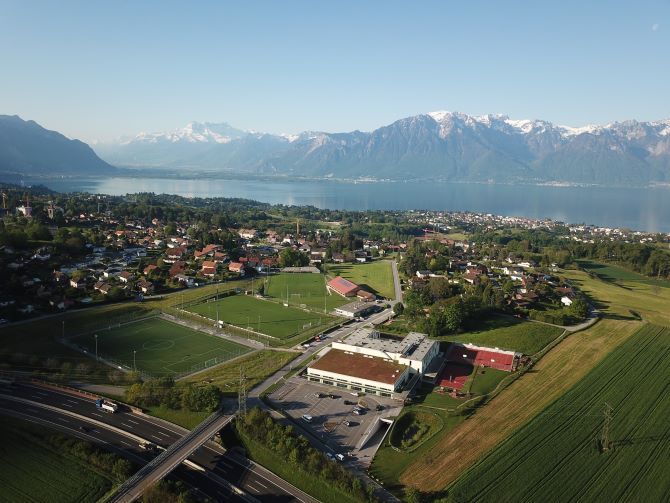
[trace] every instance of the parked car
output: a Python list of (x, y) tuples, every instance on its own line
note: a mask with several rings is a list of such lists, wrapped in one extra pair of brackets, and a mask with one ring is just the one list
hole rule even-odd
[(302, 414), (302, 419), (306, 422), (311, 423), (313, 419), (313, 417), (311, 415), (305, 414), (303, 416)]

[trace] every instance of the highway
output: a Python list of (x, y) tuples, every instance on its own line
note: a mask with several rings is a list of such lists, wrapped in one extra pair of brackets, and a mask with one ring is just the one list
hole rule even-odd
[[(64, 393), (27, 384), (15, 383), (11, 389), (3, 388), (0, 392), (0, 412), (21, 414), (34, 420), (47, 421), (51, 424), (112, 449), (137, 462), (137, 456), (144, 456), (145, 463), (149, 461), (145, 452), (139, 448), (139, 437), (163, 447), (168, 447), (186, 434), (188, 430), (147, 416), (121, 411), (113, 414), (97, 411), (92, 399)], [(270, 472), (235, 453), (225, 452), (223, 448), (210, 442), (196, 450), (188, 459), (207, 470), (203, 472), (186, 469), (182, 463), (176, 470), (176, 475), (217, 501), (246, 501), (243, 497), (231, 494), (230, 483), (259, 502), (296, 502), (313, 503), (315, 500)], [(80, 431), (78, 426), (83, 426), (86, 431)]]

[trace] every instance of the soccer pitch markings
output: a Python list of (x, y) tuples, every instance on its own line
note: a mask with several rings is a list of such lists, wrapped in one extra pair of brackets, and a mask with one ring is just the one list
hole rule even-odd
[(291, 307), (286, 307), (278, 303), (244, 295), (234, 295), (211, 302), (191, 306), (187, 310), (211, 319), (216, 319), (218, 310), (218, 320), (243, 328), (249, 327), (253, 330), (280, 339), (288, 338), (305, 329), (325, 324), (330, 321), (332, 317), (322, 314)]
[(265, 294), (286, 303), (287, 292), (289, 294), (289, 305), (298, 305), (302, 304), (313, 309), (322, 311), (325, 305), (328, 312), (338, 307), (351, 301), (351, 299), (346, 299), (336, 294), (328, 294), (326, 287), (326, 279), (323, 274), (303, 273), (284, 273), (277, 275), (271, 275), (266, 278), (266, 289)]
[[(98, 341), (98, 353), (100, 357), (116, 361), (131, 369), (135, 363), (137, 371), (142, 371), (154, 376), (179, 374), (204, 368), (205, 364), (219, 363), (249, 352), (250, 348), (159, 318), (151, 318), (109, 329), (102, 329), (96, 332)], [(85, 348), (92, 356), (95, 352), (95, 337), (92, 333), (74, 338), (70, 341)]]

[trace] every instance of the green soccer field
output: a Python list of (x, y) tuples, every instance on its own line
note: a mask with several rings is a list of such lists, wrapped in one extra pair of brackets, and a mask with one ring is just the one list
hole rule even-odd
[[(115, 326), (97, 331), (99, 356), (119, 363), (130, 369), (134, 368), (155, 377), (188, 373), (225, 361), (249, 352), (250, 348), (158, 318), (151, 318), (119, 327)], [(95, 352), (95, 338), (93, 333), (72, 338), (72, 342), (86, 349), (92, 356)]]
[(321, 325), (326, 326), (333, 318), (323, 314), (292, 307), (286, 307), (279, 303), (265, 300), (261, 300), (251, 296), (241, 295), (234, 295), (217, 300), (195, 305), (188, 308), (188, 310), (216, 321), (218, 312), (218, 320), (243, 328), (249, 328), (257, 332), (281, 339), (287, 339), (299, 333)]
[(351, 299), (346, 299), (336, 294), (328, 294), (326, 287), (326, 279), (324, 275), (308, 273), (287, 273), (276, 275), (268, 276), (266, 280), (265, 293), (266, 295), (286, 302), (288, 293), (288, 305), (297, 307), (303, 304), (310, 308), (322, 311), (325, 307), (329, 312), (338, 307), (351, 301)]

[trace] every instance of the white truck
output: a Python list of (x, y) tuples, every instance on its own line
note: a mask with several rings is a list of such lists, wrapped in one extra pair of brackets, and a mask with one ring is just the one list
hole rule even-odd
[(111, 401), (104, 399), (96, 399), (95, 404), (96, 408), (105, 412), (112, 413), (117, 412), (118, 408), (117, 404)]

